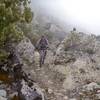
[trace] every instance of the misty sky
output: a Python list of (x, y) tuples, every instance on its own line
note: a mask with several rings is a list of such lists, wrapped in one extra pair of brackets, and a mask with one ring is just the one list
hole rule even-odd
[(100, 0), (31, 0), (32, 2), (32, 6), (36, 5), (40, 11), (43, 10), (50, 15), (54, 16), (55, 17), (63, 22), (70, 24), (72, 24), (72, 25), (77, 27), (82, 28), (90, 32), (91, 33), (95, 34), (99, 34), (100, 36)]

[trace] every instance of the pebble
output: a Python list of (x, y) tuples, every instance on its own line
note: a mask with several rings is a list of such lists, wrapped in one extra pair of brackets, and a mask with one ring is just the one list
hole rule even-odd
[(65, 95), (64, 100), (68, 100), (68, 96), (66, 96)]
[(53, 90), (52, 89), (48, 89), (48, 93), (51, 94), (53, 93)]

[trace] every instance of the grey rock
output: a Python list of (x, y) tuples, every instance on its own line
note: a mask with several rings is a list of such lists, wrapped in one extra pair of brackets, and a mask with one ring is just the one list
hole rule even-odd
[(21, 92), (25, 99), (26, 100), (34, 100), (38, 98), (38, 100), (42, 100), (42, 96), (37, 93), (37, 91), (27, 85), (27, 84), (23, 79), (22, 83), (22, 87)]
[(64, 96), (63, 100), (64, 98), (64, 100), (68, 100), (68, 96)]
[(7, 96), (7, 92), (4, 90), (0, 90), (0, 96), (5, 97)]
[(96, 84), (98, 83), (93, 82), (89, 84), (88, 84), (84, 86), (83, 85), (83, 90), (88, 91), (92, 91), (98, 89), (100, 89), (100, 85)]
[(100, 100), (100, 94), (96, 94), (98, 100)]
[(52, 94), (53, 92), (53, 90), (49, 88), (48, 91), (49, 94)]
[(0, 96), (0, 100), (7, 100), (7, 98)]
[(18, 57), (23, 58), (21, 59), (27, 61), (31, 63), (34, 61), (34, 46), (33, 45), (29, 39), (25, 37), (16, 47), (16, 53), (20, 56)]
[[(100, 64), (100, 41), (97, 40), (95, 35), (90, 35), (82, 33), (76, 32), (77, 31), (72, 31), (72, 32), (68, 34), (58, 47), (56, 51), (56, 53), (54, 61), (54, 69), (60, 73), (62, 73), (67, 76), (66, 77), (65, 81), (63, 83), (64, 88), (66, 89), (70, 89), (70, 90), (74, 89), (78, 86), (88, 83), (89, 81), (92, 82), (92, 81), (96, 82), (100, 82), (100, 77), (97, 76), (100, 76), (99, 70)], [(66, 71), (62, 71), (62, 67), (58, 69), (58, 66), (63, 66), (63, 70), (65, 66)], [(69, 82), (69, 78), (70, 76), (70, 80)]]

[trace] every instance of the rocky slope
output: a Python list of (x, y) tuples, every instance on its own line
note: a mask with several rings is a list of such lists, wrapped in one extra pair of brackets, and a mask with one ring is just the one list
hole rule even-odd
[[(100, 41), (98, 41), (94, 35), (89, 35), (81, 33), (75, 32), (77, 31), (72, 31), (71, 33), (67, 35), (67, 36), (62, 42), (58, 48), (57, 47), (56, 55), (54, 63), (55, 64), (54, 69), (59, 72), (65, 75), (66, 77), (64, 81), (63, 82), (63, 87), (68, 90), (73, 91), (73, 89), (77, 89), (79, 90), (82, 85), (88, 84), (92, 82), (100, 83), (100, 78), (98, 76), (100, 75), (99, 70), (100, 72), (100, 61), (99, 63), (100, 57)], [(87, 99), (90, 100), (99, 100), (97, 99), (91, 98), (93, 99)], [(75, 90), (76, 94), (78, 93)], [(86, 99), (81, 99), (84, 100), (88, 100)]]
[(34, 47), (28, 38), (24, 38), (16, 47), (16, 48), (12, 50), (12, 51), (9, 55), (7, 59), (7, 61), (2, 61), (2, 64), (0, 61), (0, 100), (44, 100), (44, 93), (43, 95), (42, 90), (34, 80), (30, 76), (30, 72), (27, 73), (27, 70), (24, 70), (25, 67), (29, 68), (29, 64), (33, 63), (34, 59), (33, 60), (34, 52)]
[[(24, 59), (24, 66), (23, 68), (26, 72), (31, 74), (31, 78), (35, 80), (42, 89), (42, 93), (44, 93), (46, 98), (46, 100), (99, 100), (100, 92), (99, 94), (100, 88), (99, 89), (100, 78), (98, 77), (100, 74), (99, 72), (100, 68), (99, 58), (100, 54), (100, 41), (98, 40), (97, 40), (96, 36), (92, 35), (88, 35), (83, 33), (75, 32), (77, 31), (71, 31), (73, 32), (69, 33), (61, 43), (58, 41), (53, 42), (50, 47), (52, 48), (48, 51), (48, 53), (44, 66), (41, 68), (39, 68), (39, 53), (36, 51), (32, 51), (33, 55), (32, 61), (34, 57), (34, 63), (30, 63), (30, 61), (25, 61)], [(27, 58), (31, 58), (32, 53), (25, 57)], [(24, 49), (20, 49), (19, 51), (24, 51)], [(28, 48), (26, 49), (30, 51), (30, 49)], [(29, 42), (28, 46), (30, 44)]]
[(57, 43), (56, 45), (52, 44), (51, 49), (52, 47), (55, 52), (56, 50), (55, 56), (54, 54), (51, 50), (49, 51), (44, 65), (40, 70), (39, 66), (38, 61), (39, 63), (39, 56), (38, 52), (35, 52), (35, 62), (33, 66), (31, 66), (31, 72), (34, 77), (35, 81), (36, 79), (39, 84), (41, 88), (42, 87), (45, 94), (47, 98), (47, 100), (99, 100), (99, 94), (100, 96), (99, 90), (100, 90), (99, 86), (100, 82), (100, 78), (98, 77), (100, 74), (99, 72), (100, 68), (99, 58), (100, 54), (100, 41), (98, 40), (97, 40), (96, 36), (92, 35), (88, 35), (83, 33), (75, 32), (77, 31), (72, 31), (72, 32), (68, 34), (64, 40), (59, 44), (60, 43), (56, 41)]
[[(48, 51), (48, 53), (44, 66), (41, 68), (39, 68), (39, 53), (36, 51), (34, 51), (34, 47), (29, 40), (27, 42), (23, 41), (16, 47), (18, 52), (17, 52), (20, 56), (24, 65), (23, 69), (24, 69), (26, 73), (30, 73), (31, 74), (31, 78), (35, 80), (41, 89), (41, 93), (46, 95), (45, 96), (46, 100), (99, 100), (99, 95), (100, 95), (99, 91), (100, 89), (99, 87), (100, 79), (98, 76), (100, 75), (99, 71), (100, 67), (99, 59), (100, 53), (100, 41), (98, 40), (97, 40), (96, 36), (92, 35), (88, 35), (83, 33), (75, 32), (77, 31), (71, 31), (73, 32), (69, 33), (66, 37), (61, 43), (58, 41), (57, 40), (52, 43), (50, 47), (52, 48)], [(24, 43), (24, 47), (23, 45)]]
[[(34, 50), (34, 47), (31, 42), (28, 38), (26, 38), (19, 43), (16, 47), (16, 53), (17, 57), (20, 61), (20, 63), (23, 63), (23, 71), (28, 75), (29, 79), (30, 79), (34, 80), (34, 84), (33, 87), (37, 90), (37, 94), (41, 95), (42, 99), (43, 100), (100, 100), (100, 77), (99, 79), (100, 72), (99, 74), (100, 68), (100, 42), (97, 38), (97, 37), (93, 35), (89, 35), (82, 33), (77, 32), (75, 31), (70, 32), (61, 43), (57, 40), (54, 41), (52, 45), (51, 43), (51, 49), (49, 50), (46, 58), (45, 63), (42, 68), (39, 68), (39, 54), (38, 52)], [(22, 90), (25, 97), (26, 90), (25, 87), (27, 87), (24, 81), (22, 79), (23, 86)], [(6, 91), (6, 86), (5, 84), (1, 84), (0, 86), (5, 88), (0, 88), (0, 91), (3, 91), (7, 93)], [(0, 100), (1, 100), (1, 98), (5, 98), (2, 100), (6, 100), (8, 95), (3, 94), (3, 97), (1, 93), (0, 95)], [(29, 98), (25, 100), (31, 100)], [(7, 89), (9, 89), (8, 87), (7, 85)], [(11, 87), (10, 90), (11, 92)], [(40, 99), (35, 99), (38, 100)], [(25, 92), (24, 90), (25, 88)]]

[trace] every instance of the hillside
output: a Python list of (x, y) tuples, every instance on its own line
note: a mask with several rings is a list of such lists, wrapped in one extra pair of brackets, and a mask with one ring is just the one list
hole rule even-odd
[[(90, 34), (80, 26), (78, 29), (73, 20), (72, 25), (68, 23), (66, 25), (65, 20), (59, 20), (60, 16), (56, 17), (50, 14), (57, 15), (52, 12), (48, 12), (48, 9), (43, 10), (41, 7), (36, 5), (35, 0), (33, 0), (35, 4), (33, 5), (34, 7), (30, 6), (30, 0), (0, 0), (0, 100), (100, 100), (100, 43), (100, 37), (93, 34)], [(44, 44), (40, 45), (38, 40)], [(43, 38), (40, 40), (41, 36)], [(43, 60), (45, 60), (43, 65)]]
[(41, 69), (39, 66), (39, 56), (38, 52), (35, 51), (34, 54), (34, 63), (30, 63), (25, 67), (26, 66), (23, 67), (26, 72), (29, 73), (30, 71), (31, 75), (31, 78), (35, 80), (39, 85), (42, 89), (43, 93), (45, 94), (45, 98), (48, 100), (99, 100), (99, 96), (100, 84), (99, 86), (100, 80), (99, 76), (100, 62), (99, 64), (100, 41), (98, 40), (97, 39), (95, 35), (88, 35), (83, 33), (75, 32), (77, 31), (72, 31), (72, 32), (68, 34), (64, 40), (62, 41), (58, 47), (54, 44), (50, 44), (55, 46), (52, 46), (50, 47), (56, 47), (52, 49), (55, 49), (56, 53), (54, 55), (54, 52), (50, 50), (49, 49), (48, 54), (44, 65)]

